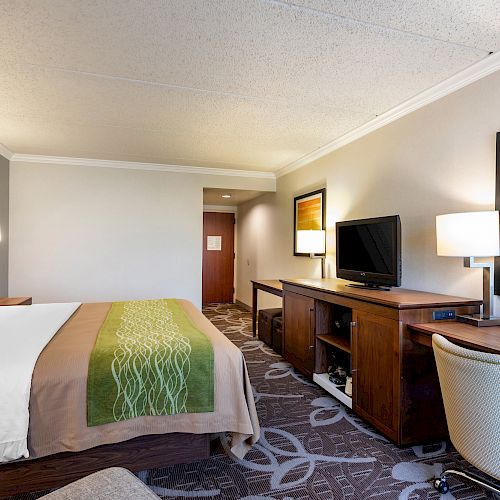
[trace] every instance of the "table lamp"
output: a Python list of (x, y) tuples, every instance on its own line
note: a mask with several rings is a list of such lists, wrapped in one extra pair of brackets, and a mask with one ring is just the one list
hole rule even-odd
[(315, 255), (318, 254), (325, 254), (326, 245), (325, 236), (325, 230), (297, 230), (297, 253), (309, 253), (311, 259), (321, 259), (321, 277), (325, 279), (325, 255)]
[(500, 325), (500, 318), (493, 317), (493, 294), (494, 286), (493, 263), (487, 262), (476, 262), (475, 257), (491, 257), (500, 255), (500, 238), (499, 211), (483, 211), (477, 212), (456, 213), (436, 216), (437, 254), (441, 256), (451, 256), (464, 257), (464, 266), (471, 268), (483, 268), (483, 309), (481, 315), (457, 316), (457, 320), (478, 326), (487, 326)]

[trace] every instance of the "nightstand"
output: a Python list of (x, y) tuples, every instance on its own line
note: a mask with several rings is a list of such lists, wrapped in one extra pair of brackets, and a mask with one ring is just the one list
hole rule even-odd
[(7, 306), (26, 305), (31, 305), (32, 303), (32, 297), (13, 297), (9, 298), (5, 297), (4, 298), (0, 298), (0, 306)]

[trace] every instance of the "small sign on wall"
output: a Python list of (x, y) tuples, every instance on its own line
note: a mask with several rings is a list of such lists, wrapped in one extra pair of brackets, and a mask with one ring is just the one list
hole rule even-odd
[(207, 251), (221, 251), (222, 241), (222, 236), (207, 236)]

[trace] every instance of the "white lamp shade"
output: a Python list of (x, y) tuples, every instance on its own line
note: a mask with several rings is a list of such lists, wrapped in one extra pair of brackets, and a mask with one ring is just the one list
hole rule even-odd
[(297, 233), (297, 253), (320, 254), (325, 253), (325, 230), (298, 230)]
[(499, 211), (485, 211), (481, 212), (474, 212), (458, 213), (436, 216), (437, 254), (441, 256), (476, 257), (488, 257), (500, 255), (500, 238), (499, 215)]

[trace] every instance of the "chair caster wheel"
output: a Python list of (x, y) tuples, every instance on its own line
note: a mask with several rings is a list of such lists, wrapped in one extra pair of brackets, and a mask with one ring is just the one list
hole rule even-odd
[(449, 490), (449, 486), (446, 480), (447, 479), (442, 479), (438, 478), (440, 479), (435, 479), (434, 484), (434, 488), (441, 494), (446, 494)]

